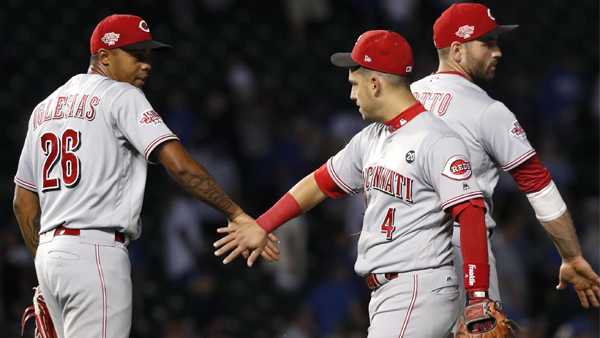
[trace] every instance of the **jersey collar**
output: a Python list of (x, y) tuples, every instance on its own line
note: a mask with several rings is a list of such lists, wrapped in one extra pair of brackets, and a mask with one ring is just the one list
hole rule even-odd
[(426, 110), (420, 102), (416, 102), (392, 119), (385, 122), (384, 123), (390, 130), (392, 132), (402, 127), (414, 118), (421, 113)]
[(434, 73), (435, 75), (440, 74), (448, 74), (457, 75), (462, 77), (468, 80), (464, 73), (457, 71), (441, 71)]

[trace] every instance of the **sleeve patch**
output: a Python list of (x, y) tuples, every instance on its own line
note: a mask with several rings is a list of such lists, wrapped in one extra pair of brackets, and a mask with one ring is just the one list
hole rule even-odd
[(517, 120), (514, 120), (509, 131), (512, 136), (521, 139), (526, 137), (526, 134), (524, 129), (522, 128)]
[(152, 110), (150, 110), (142, 113), (138, 122), (139, 122), (140, 125), (159, 125), (163, 123), (162, 119), (158, 113)]
[(472, 173), (471, 165), (468, 159), (463, 155), (454, 155), (447, 161), (442, 173), (446, 177), (456, 180), (465, 180), (471, 177)]

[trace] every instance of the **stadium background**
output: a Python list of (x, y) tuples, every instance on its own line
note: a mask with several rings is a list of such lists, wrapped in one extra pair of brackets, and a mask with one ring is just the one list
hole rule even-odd
[[(138, 14), (148, 21), (156, 38), (174, 45), (175, 51), (157, 56), (145, 94), (184, 143), (251, 215), (257, 216), (296, 181), (321, 164), (364, 125), (350, 101), (346, 73), (329, 65), (329, 54), (351, 48), (357, 35), (370, 28), (394, 29), (407, 37), (415, 51), (415, 79), (436, 70), (437, 62), (431, 38), (431, 24), (451, 0), (329, 0), (245, 1), (231, 0), (111, 1), (5, 0), (0, 6), (2, 84), (0, 102), (3, 161), (0, 197), (0, 337), (17, 337), (20, 312), (30, 301), (31, 289), (36, 283), (32, 260), (22, 242), (11, 208), (14, 175), (30, 112), (34, 105), (73, 75), (86, 71), (89, 58), (89, 36), (98, 20), (114, 12)], [(211, 253), (215, 227), (225, 224), (223, 218), (182, 194), (159, 165), (150, 168), (143, 213), (144, 235), (130, 246), (134, 287), (134, 316), (132, 337), (252, 337), (324, 338), (366, 336), (368, 293), (362, 281), (352, 271), (362, 202), (360, 198), (328, 201), (280, 232), (285, 257), (279, 265), (261, 264), (250, 270), (239, 261), (224, 267)], [(485, 86), (491, 95), (503, 101), (515, 112), (560, 188), (572, 212), (586, 257), (599, 272), (598, 132), (598, 90), (598, 1), (487, 1), (499, 22), (521, 24), (520, 28), (500, 41), (504, 53), (495, 82)], [(497, 189), (495, 212), (499, 226), (493, 237), (506, 309), (523, 327), (526, 337), (599, 337), (599, 311), (582, 311), (573, 291), (555, 292), (559, 256), (510, 178), (504, 176)]]

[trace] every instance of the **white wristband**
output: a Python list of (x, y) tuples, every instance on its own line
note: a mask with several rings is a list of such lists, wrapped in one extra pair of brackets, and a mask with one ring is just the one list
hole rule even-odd
[(546, 222), (554, 220), (561, 216), (566, 211), (567, 207), (560, 194), (554, 182), (552, 180), (546, 187), (539, 191), (527, 194), (527, 197), (531, 205), (535, 212), (536, 216), (539, 221)]

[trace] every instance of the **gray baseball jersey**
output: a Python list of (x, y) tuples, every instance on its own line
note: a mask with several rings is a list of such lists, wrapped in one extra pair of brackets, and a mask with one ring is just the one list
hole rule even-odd
[(29, 121), (28, 130), (15, 178), (15, 183), (38, 194), (41, 208), (41, 234), (63, 223), (71, 228), (86, 229), (112, 228), (127, 233), (133, 240), (141, 234), (140, 217), (146, 178), (148, 157), (159, 144), (168, 140), (177, 139), (154, 110), (141, 90), (127, 83), (115, 81), (100, 75), (92, 74), (80, 74), (75, 76), (40, 103), (34, 110)]
[(478, 184), (484, 194), (487, 208), (486, 217), (486, 224), (489, 228), (494, 227), (495, 223), (491, 216), (493, 207), (492, 196), (499, 177), (500, 169), (507, 171), (513, 169), (533, 156), (535, 152), (527, 139), (525, 132), (512, 112), (502, 103), (489, 97), (485, 91), (462, 76), (455, 73), (435, 73), (411, 84), (411, 89), (416, 98), (431, 112), (445, 121), (449, 127), (461, 136), (468, 148), (470, 154), (473, 173), (477, 178)]
[(452, 264), (451, 228), (452, 219), (445, 209), (470, 199), (483, 196), (471, 172), (467, 149), (460, 137), (444, 123), (428, 112), (419, 104), (415, 104), (396, 123), (397, 128), (380, 123), (371, 124), (353, 137), (345, 147), (328, 161), (327, 166), (329, 173), (337, 185), (347, 193), (352, 194), (364, 191), (366, 205), (355, 270), (360, 275), (371, 273), (404, 272), (438, 267)]

